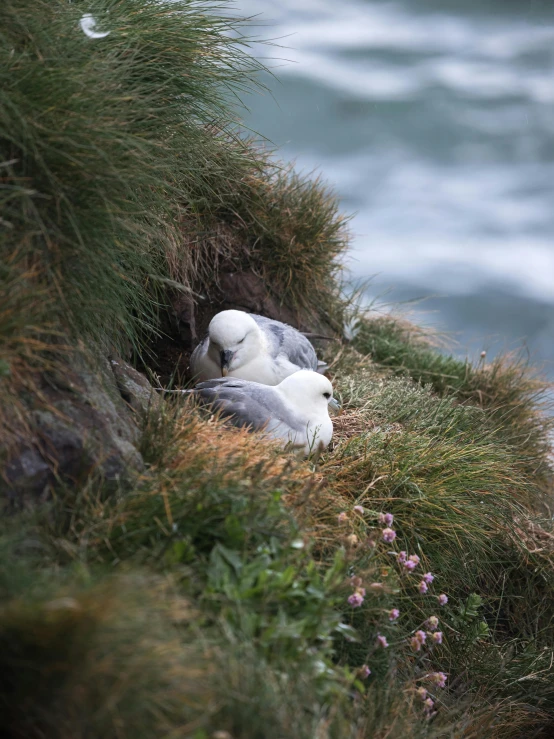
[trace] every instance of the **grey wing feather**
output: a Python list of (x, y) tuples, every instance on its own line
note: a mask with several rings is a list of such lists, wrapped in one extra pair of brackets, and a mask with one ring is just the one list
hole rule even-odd
[(318, 371), (318, 359), (314, 348), (308, 339), (296, 329), (282, 322), (262, 316), (251, 314), (252, 317), (264, 332), (268, 338), (270, 344), (272, 357), (276, 357), (280, 354), (284, 354), (290, 362), (302, 368)]
[(243, 427), (250, 426), (255, 429), (270, 428), (278, 424), (283, 424), (295, 431), (302, 431), (305, 427), (305, 423), (293, 415), (278, 394), (272, 387), (244, 380), (224, 378), (220, 378), (200, 383), (195, 387), (195, 392), (199, 394), (203, 402), (211, 405), (225, 416), (230, 418), (235, 425)]
[(198, 344), (194, 350), (191, 355), (190, 362), (190, 367), (193, 375), (197, 373), (197, 363), (200, 358), (207, 352), (209, 341), (209, 337), (207, 334), (204, 339)]

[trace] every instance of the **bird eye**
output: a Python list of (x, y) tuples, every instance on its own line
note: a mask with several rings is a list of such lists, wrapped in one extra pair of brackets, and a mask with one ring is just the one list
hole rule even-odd
[(242, 339), (241, 340), (236, 343), (238, 344), (242, 344), (244, 341), (246, 337), (242, 337), (244, 338)]
[(327, 392), (324, 392), (323, 394), (326, 399), (329, 399), (331, 397), (331, 393)]

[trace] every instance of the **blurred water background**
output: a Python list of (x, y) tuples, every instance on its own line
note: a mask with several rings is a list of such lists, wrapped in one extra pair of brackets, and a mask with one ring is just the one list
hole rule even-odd
[(367, 299), (379, 297), (384, 304), (427, 297), (410, 309), (417, 320), (451, 332), (459, 356), (474, 356), (484, 348), (491, 354), (521, 347), (554, 378), (554, 9), (553, 0), (430, 0), (236, 0), (239, 13), (256, 16), (254, 33), (274, 40), (275, 46), (254, 48), (276, 75), (263, 78), (269, 93), (249, 97), (246, 124), (280, 147), (284, 159), (295, 159), (300, 170), (319, 170), (341, 196), (343, 210), (356, 213), (351, 224), (354, 238), (347, 266), (355, 278), (373, 277)]

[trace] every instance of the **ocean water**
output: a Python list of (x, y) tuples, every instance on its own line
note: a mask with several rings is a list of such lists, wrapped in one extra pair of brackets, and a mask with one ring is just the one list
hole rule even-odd
[(353, 239), (346, 265), (354, 279), (372, 279), (366, 296), (383, 304), (406, 302), (417, 320), (449, 332), (456, 352), (462, 356), (522, 349), (554, 379), (554, 3), (541, 0), (405, 0), (394, 2), (367, 0), (237, 0), (237, 12), (254, 16), (252, 30), (259, 38), (272, 39), (272, 45), (254, 45), (254, 51), (273, 72), (263, 78), (268, 92), (247, 97), (246, 124), (280, 147), (282, 158), (295, 160), (300, 171), (318, 170), (339, 194), (343, 210), (354, 214), (351, 224)]

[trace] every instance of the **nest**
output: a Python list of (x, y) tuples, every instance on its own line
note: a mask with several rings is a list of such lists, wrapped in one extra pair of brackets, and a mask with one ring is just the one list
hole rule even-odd
[(402, 425), (398, 423), (386, 424), (379, 424), (375, 421), (367, 418), (367, 412), (359, 409), (354, 409), (343, 412), (333, 418), (333, 425), (334, 431), (333, 440), (335, 445), (341, 442), (349, 441), (353, 438), (362, 436), (369, 433), (385, 432), (386, 433), (400, 433), (403, 429)]
[(377, 426), (374, 421), (366, 418), (361, 410), (349, 410), (339, 414), (333, 418), (334, 442), (347, 441), (354, 437), (362, 435), (375, 430)]

